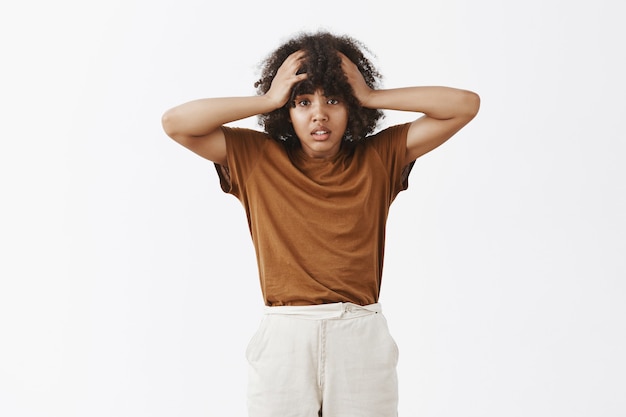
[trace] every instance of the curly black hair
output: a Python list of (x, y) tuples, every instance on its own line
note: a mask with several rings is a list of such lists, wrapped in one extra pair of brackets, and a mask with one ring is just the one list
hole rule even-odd
[(261, 63), (261, 78), (254, 84), (259, 95), (267, 93), (278, 69), (287, 57), (299, 50), (306, 51), (306, 59), (299, 72), (307, 72), (307, 79), (296, 85), (292, 91), (292, 98), (282, 108), (258, 116), (258, 122), (271, 137), (289, 146), (296, 146), (300, 143), (289, 120), (289, 108), (295, 105), (293, 99), (296, 95), (312, 93), (318, 89), (322, 90), (326, 96), (333, 96), (342, 99), (348, 107), (348, 123), (344, 138), (346, 142), (357, 143), (373, 132), (377, 126), (378, 122), (384, 116), (381, 110), (362, 107), (354, 95), (351, 87), (341, 67), (341, 61), (337, 51), (341, 52), (356, 65), (370, 88), (376, 88), (383, 77), (364, 53), (372, 54), (368, 48), (359, 41), (346, 35), (338, 36), (325, 31), (314, 33), (300, 33), (279, 47)]

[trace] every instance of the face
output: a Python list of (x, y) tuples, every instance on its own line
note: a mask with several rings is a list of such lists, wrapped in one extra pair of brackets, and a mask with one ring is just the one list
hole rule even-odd
[(296, 134), (300, 141), (303, 151), (309, 156), (315, 158), (324, 158), (336, 155), (339, 152), (348, 121), (348, 108), (339, 98), (326, 97), (320, 89), (311, 94), (303, 94), (296, 96), (294, 101), (295, 107), (289, 109), (290, 118)]

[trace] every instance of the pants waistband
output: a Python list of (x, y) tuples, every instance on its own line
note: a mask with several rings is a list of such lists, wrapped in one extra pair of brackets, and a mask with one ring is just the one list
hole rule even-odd
[(382, 313), (382, 307), (380, 303), (371, 304), (363, 306), (351, 303), (346, 303), (341, 302), (316, 305), (300, 306), (266, 306), (264, 309), (264, 314), (269, 315), (286, 315), (298, 318), (314, 320), (342, 318), (354, 318), (372, 314)]

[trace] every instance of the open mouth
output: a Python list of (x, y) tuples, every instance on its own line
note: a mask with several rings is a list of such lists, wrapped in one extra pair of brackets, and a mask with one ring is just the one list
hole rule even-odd
[(329, 138), (331, 133), (328, 129), (320, 128), (322, 129), (317, 129), (311, 132), (311, 135), (317, 140), (325, 140)]

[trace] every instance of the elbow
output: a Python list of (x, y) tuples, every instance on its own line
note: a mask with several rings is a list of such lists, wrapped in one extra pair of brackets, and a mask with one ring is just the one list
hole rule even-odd
[(175, 110), (173, 109), (168, 110), (162, 115), (161, 120), (162, 127), (164, 131), (169, 137), (174, 139), (176, 135), (175, 122)]
[(470, 91), (463, 91), (462, 106), (464, 116), (470, 120), (474, 118), (478, 114), (480, 107), (480, 96), (474, 92)]
[(162, 128), (168, 137), (181, 144), (191, 136), (187, 131), (184, 115), (177, 107), (168, 110), (162, 115), (161, 120)]

